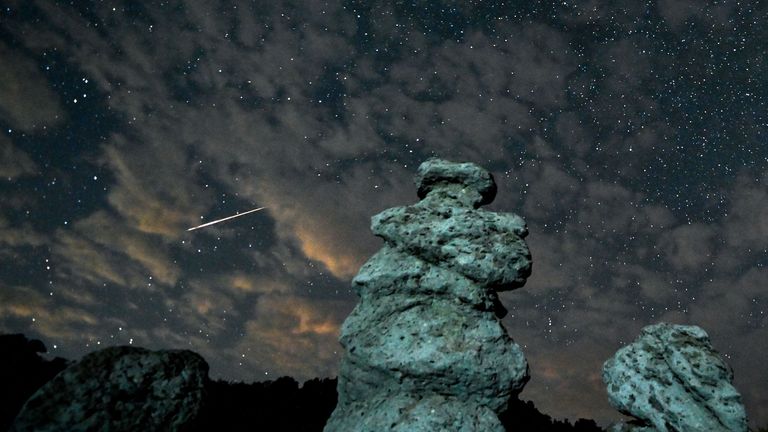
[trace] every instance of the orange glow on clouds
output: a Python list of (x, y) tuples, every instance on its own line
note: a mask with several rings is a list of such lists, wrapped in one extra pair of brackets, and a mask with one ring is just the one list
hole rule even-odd
[(351, 255), (346, 255), (339, 251), (342, 246), (326, 239), (321, 233), (303, 228), (297, 226), (297, 235), (301, 243), (301, 247), (304, 254), (308, 257), (312, 259), (323, 263), (335, 277), (342, 279), (347, 279), (353, 277), (357, 272), (362, 264), (361, 260), (357, 256)]
[(296, 311), (296, 315), (299, 320), (298, 326), (292, 330), (292, 334), (316, 333), (314, 334), (326, 335), (337, 334), (340, 326), (326, 319), (318, 321), (319, 318), (316, 311), (310, 310), (304, 305), (300, 305)]

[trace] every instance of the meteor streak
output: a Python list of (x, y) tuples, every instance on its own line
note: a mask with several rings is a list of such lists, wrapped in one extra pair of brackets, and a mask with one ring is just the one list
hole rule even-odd
[(186, 231), (191, 231), (209, 226), (215, 224), (238, 217), (254, 212), (255, 212), (263, 209), (267, 207), (262, 207), (254, 209), (248, 211), (227, 217), (209, 222), (195, 227), (190, 228)]

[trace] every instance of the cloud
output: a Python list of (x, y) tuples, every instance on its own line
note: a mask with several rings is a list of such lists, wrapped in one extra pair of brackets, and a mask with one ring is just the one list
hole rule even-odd
[(658, 5), (659, 11), (666, 23), (676, 31), (682, 31), (687, 21), (701, 21), (708, 27), (715, 29), (726, 29), (733, 11), (733, 6), (728, 4), (703, 4), (695, 1), (687, 0), (661, 0)]
[(11, 181), (19, 177), (25, 176), (37, 173), (39, 168), (29, 156), (28, 154), (14, 146), (10, 139), (4, 135), (0, 135), (0, 178), (7, 179)]
[[(47, 296), (28, 286), (2, 286), (0, 290), (0, 315), (7, 319), (2, 323), (3, 331), (24, 331), (41, 335), (48, 339), (63, 339), (68, 341), (93, 335), (99, 324), (99, 319), (88, 311), (81, 308), (68, 305), (55, 304), (51, 296)], [(8, 319), (15, 325), (7, 326)]]
[(602, 364), (621, 346), (632, 341), (643, 325), (642, 316), (636, 306), (626, 301), (626, 293), (608, 291), (592, 285), (597, 282), (597, 278), (586, 278), (574, 283), (577, 287), (560, 291), (550, 290), (543, 291), (527, 285), (519, 290), (504, 294), (503, 301), (510, 312), (503, 322), (512, 338), (521, 346), (530, 366), (531, 378), (520, 396), (524, 399), (533, 401), (540, 410), (557, 418), (568, 418), (572, 421), (580, 417), (591, 418), (603, 424), (619, 419), (621, 415), (610, 406), (600, 376)]
[[(426, 152), (432, 151), (446, 158), (467, 160), (479, 163), (490, 160), (502, 161), (507, 155), (510, 140), (528, 140), (537, 123), (533, 109), (550, 110), (564, 105), (566, 76), (576, 65), (576, 60), (567, 47), (567, 41), (560, 32), (539, 24), (513, 25), (500, 25), (497, 31), (502, 37), (493, 41), (478, 31), (469, 32), (461, 43), (446, 40), (441, 45), (394, 62), (390, 74), (381, 74), (382, 86), (372, 90), (366, 98), (373, 111), (372, 116), (384, 133), (397, 137)], [(418, 38), (408, 43), (418, 47)]]
[(0, 42), (0, 119), (6, 122), (11, 128), (23, 131), (33, 131), (60, 124), (65, 117), (57, 95), (50, 88), (47, 80), (33, 60), (22, 53)]
[(233, 294), (224, 287), (211, 282), (192, 281), (186, 286), (181, 298), (166, 300), (172, 305), (179, 309), (181, 318), (185, 324), (185, 328), (191, 329), (194, 334), (196, 329), (199, 333), (204, 331), (209, 339), (222, 336), (228, 328), (227, 320), (239, 320), (240, 310), (247, 308), (250, 302), (241, 298), (237, 299)]
[(675, 228), (663, 237), (659, 246), (659, 250), (664, 253), (667, 261), (675, 270), (683, 272), (691, 272), (700, 271), (711, 264), (714, 259), (716, 244), (716, 234), (715, 227), (700, 222), (688, 225), (682, 225)]
[[(273, 376), (291, 375), (301, 381), (318, 376), (334, 376), (342, 351), (337, 341), (339, 328), (342, 320), (350, 308), (343, 302), (331, 300), (321, 301), (311, 301), (295, 296), (272, 295), (260, 298), (251, 318), (245, 325), (246, 335), (235, 351), (247, 354), (243, 361), (248, 362), (253, 369), (262, 370)], [(306, 362), (307, 358), (312, 358), (312, 362)]]
[(172, 151), (178, 144), (168, 140), (164, 146), (157, 142), (137, 145), (145, 149), (137, 149), (135, 145), (127, 152), (127, 137), (115, 136), (112, 144), (104, 147), (103, 163), (110, 167), (116, 179), (116, 184), (109, 190), (108, 201), (125, 219), (131, 226), (144, 233), (160, 235), (168, 240), (179, 239), (184, 233), (186, 228), (197, 225), (197, 216), (210, 204), (211, 194), (197, 184), (194, 171), (189, 171), (189, 161), (185, 160), (183, 151)]
[(77, 280), (94, 284), (108, 283), (123, 286), (130, 285), (124, 274), (126, 268), (122, 262), (107, 255), (102, 248), (87, 239), (62, 231), (60, 238), (52, 249), (53, 253), (61, 257), (61, 265), (57, 267), (65, 272), (61, 275), (66, 278), (68, 274)]
[(586, 340), (580, 343), (565, 347), (559, 345), (545, 350), (535, 349), (528, 349), (525, 353), (530, 365), (531, 379), (519, 397), (525, 400), (533, 400), (540, 411), (560, 419), (569, 418), (572, 422), (579, 418), (590, 418), (605, 422), (624, 418), (608, 402), (607, 393), (600, 374), (602, 363), (613, 354), (604, 344), (593, 340)]
[(712, 332), (722, 334), (728, 339), (730, 344), (744, 334), (765, 329), (767, 319), (764, 312), (760, 313), (762, 305), (768, 304), (768, 293), (764, 291), (765, 282), (768, 272), (763, 265), (749, 269), (742, 274), (720, 274), (702, 287), (696, 300), (690, 304), (692, 322), (699, 323), (706, 330), (710, 328)]
[(522, 173), (525, 183), (529, 185), (526, 191), (526, 199), (522, 211), (527, 219), (534, 219), (548, 220), (560, 217), (566, 217), (569, 209), (575, 209), (579, 198), (584, 194), (581, 190), (582, 186), (578, 179), (568, 173), (557, 163), (543, 163), (541, 164), (530, 164), (523, 167)]
[(320, 261), (336, 276), (340, 278), (351, 279), (357, 272), (362, 263), (360, 257), (347, 255), (345, 256), (339, 256), (334, 253), (330, 235), (323, 239), (319, 238), (318, 233), (298, 227), (296, 234), (302, 245), (302, 250), (307, 257)]
[(168, 249), (156, 241), (157, 237), (133, 229), (121, 219), (106, 211), (97, 211), (86, 217), (75, 222), (72, 229), (58, 229), (52, 249), (59, 277), (74, 283), (82, 282), (99, 286), (107, 283), (116, 285), (120, 288), (154, 290), (152, 282), (171, 286), (175, 285), (180, 273), (179, 267), (170, 260)]
[(768, 241), (768, 220), (762, 216), (768, 208), (768, 191), (765, 186), (768, 181), (768, 171), (761, 176), (742, 174), (737, 178), (732, 190), (728, 195), (730, 199), (730, 207), (727, 216), (723, 222), (727, 247), (749, 253), (756, 253), (765, 252)]
[[(190, 82), (203, 87), (196, 97), (206, 102), (202, 107), (189, 107), (181, 101), (175, 102), (167, 82), (158, 79), (163, 74), (149, 73), (150, 68), (171, 70), (177, 66), (164, 58), (167, 53), (150, 49), (141, 42), (150, 43), (145, 34), (133, 35), (129, 29), (113, 28), (117, 40), (125, 44), (125, 53), (119, 61), (111, 54), (98, 59), (91, 55), (93, 47), (103, 47), (103, 40), (94, 32), (71, 31), (80, 43), (74, 55), (110, 96), (110, 104), (142, 124), (133, 136), (113, 136), (111, 145), (105, 148), (103, 161), (116, 175), (117, 184), (111, 188), (108, 199), (116, 210), (141, 231), (174, 239), (214, 202), (210, 193), (202, 193), (193, 174), (207, 170), (231, 193), (267, 205), (276, 216), (281, 232), (297, 238), (310, 258), (322, 261), (338, 276), (349, 277), (361, 260), (335, 240), (346, 235), (339, 227), (328, 227), (327, 220), (338, 220), (342, 223), (358, 215), (336, 217), (343, 205), (332, 208), (323, 202), (334, 196), (315, 196), (314, 189), (290, 179), (290, 173), (304, 174), (313, 168), (304, 161), (313, 160), (319, 165), (336, 157), (353, 156), (375, 148), (380, 142), (366, 119), (341, 126), (328, 122), (326, 109), (314, 95), (320, 77), (303, 71), (318, 71), (321, 64), (339, 61), (348, 42), (335, 33), (320, 31), (317, 27), (304, 28), (304, 35), (288, 30), (292, 23), (274, 12), (276, 22), (272, 30), (263, 35), (271, 41), (244, 57), (236, 47), (209, 40), (218, 24), (208, 20), (198, 41), (211, 44), (208, 57), (189, 75)], [(267, 99), (284, 92), (283, 103), (271, 105), (269, 116), (254, 116), (250, 107), (239, 99), (245, 94), (248, 104)], [(166, 51), (191, 56), (194, 50), (184, 46)], [(70, 18), (52, 17), (53, 21), (71, 30)], [(193, 7), (187, 18), (193, 20), (205, 14)], [(160, 100), (170, 100), (171, 109), (158, 107)], [(305, 206), (300, 216), (296, 216), (295, 203)], [(150, 107), (154, 115), (150, 118), (143, 107)], [(327, 188), (327, 193), (336, 194), (339, 189)], [(137, 42), (123, 42), (134, 35)], [(198, 161), (206, 165), (195, 170)], [(248, 159), (242, 155), (261, 155)], [(159, 13), (151, 7), (149, 14)], [(159, 32), (174, 31), (158, 28)]]
[(715, 349), (725, 355), (726, 362), (730, 365), (734, 372), (734, 386), (741, 394), (745, 403), (748, 418), (753, 425), (765, 424), (766, 418), (762, 409), (768, 401), (768, 395), (762, 386), (754, 386), (755, 382), (766, 382), (768, 375), (765, 370), (765, 358), (754, 354), (767, 351), (765, 331), (753, 331), (739, 336), (737, 340), (730, 339), (735, 343), (724, 344), (723, 338), (715, 339), (713, 343)]
[(5, 250), (0, 251), (0, 256), (11, 254), (10, 249), (18, 247), (31, 246), (35, 247), (44, 245), (48, 243), (47, 237), (33, 228), (28, 224), (24, 224), (20, 226), (11, 226), (10, 222), (2, 215), (0, 215), (0, 245), (5, 245)]
[(633, 29), (643, 24), (643, 19), (641, 19), (647, 12), (647, 5), (642, 3), (620, 4), (609, 3), (598, 0), (587, 0), (577, 3), (565, 5), (559, 9), (559, 18), (563, 20), (566, 24), (574, 26), (595, 25), (613, 26), (628, 29)]
[[(206, 18), (195, 40), (211, 45), (205, 59), (185, 78), (202, 88), (194, 97), (202, 103), (198, 107), (174, 100), (172, 89), (151, 69), (170, 70), (176, 65), (150, 44), (164, 32), (177, 32), (168, 26), (158, 27), (156, 35), (115, 26), (113, 33), (124, 53), (119, 59), (95, 32), (73, 29), (74, 18), (60, 16), (48, 6), (42, 6), (56, 23), (79, 41), (73, 55), (110, 97), (109, 104), (142, 124), (131, 136), (114, 136), (104, 151), (103, 161), (118, 177), (107, 198), (116, 210), (139, 230), (171, 239), (212, 201), (195, 187), (193, 160), (178, 159), (189, 150), (231, 191), (268, 206), (277, 221), (282, 238), (297, 238), (305, 255), (321, 262), (337, 277), (349, 279), (374, 247), (363, 247), (371, 212), (349, 211), (371, 206), (349, 205), (361, 196), (343, 192), (331, 182), (304, 182), (312, 166), (303, 161), (313, 160), (315, 169), (339, 158), (357, 157), (382, 146), (382, 136), (376, 125), (389, 107), (410, 107), (417, 124), (391, 125), (406, 135), (425, 129), (433, 148), (447, 150), (459, 143), (462, 153), (479, 160), (508, 135), (533, 122), (525, 106), (510, 99), (508, 89), (537, 87), (536, 103), (548, 106), (563, 103), (555, 96), (564, 85), (564, 76), (552, 72), (563, 64), (575, 65), (566, 52), (566, 44), (554, 30), (535, 25), (505, 29), (511, 34), (503, 46), (494, 47), (478, 32), (462, 44), (446, 43), (429, 62), (445, 77), (441, 80), (464, 94), (486, 93), (497, 102), (487, 105), (481, 97), (477, 106), (447, 101), (433, 107), (438, 114), (453, 124), (434, 136), (434, 128), (423, 128), (431, 121), (423, 103), (408, 97), (401, 99), (384, 84), (371, 92), (347, 94), (344, 123), (326, 121), (329, 114), (315, 89), (324, 84), (321, 76), (310, 73), (353, 54), (353, 48), (339, 35), (353, 30), (345, 20), (333, 23), (338, 32), (319, 31), (326, 19), (299, 32), (288, 31), (290, 22), (274, 13), (275, 22), (269, 32), (258, 33), (267, 41), (244, 58), (234, 46), (213, 39), (219, 24)], [(535, 64), (540, 70), (527, 69), (493, 76), (474, 73), (483, 62), (493, 61), (502, 69), (514, 63), (508, 56)], [(267, 116), (255, 116), (239, 97), (265, 101), (282, 93), (281, 100), (263, 105)], [(357, 82), (368, 79), (352, 71), (337, 83), (350, 88), (365, 88)], [(402, 168), (386, 182), (365, 180), (389, 191), (397, 175), (411, 176)], [(192, 56), (194, 49), (186, 44), (168, 51), (174, 57)], [(205, 14), (193, 7), (184, 19), (195, 23)], [(415, 81), (417, 70), (392, 75)], [(350, 185), (364, 178), (356, 173), (344, 174)], [(467, 126), (474, 127), (475, 135), (463, 135)], [(93, 50), (106, 50), (106, 56), (93, 56)], [(261, 157), (243, 159), (243, 155), (260, 153)], [(163, 100), (172, 101), (164, 108), (158, 102)], [(466, 55), (468, 63), (454, 61)], [(150, 17), (160, 13), (149, 7)], [(96, 13), (111, 15), (107, 9)]]
[(277, 280), (269, 279), (255, 275), (251, 275), (241, 272), (235, 272), (235, 274), (227, 276), (229, 286), (238, 292), (249, 293), (287, 293), (291, 288)]

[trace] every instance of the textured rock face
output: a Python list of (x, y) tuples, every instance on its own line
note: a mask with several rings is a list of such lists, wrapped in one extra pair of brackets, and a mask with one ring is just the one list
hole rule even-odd
[(325, 427), (325, 432), (380, 431), (504, 431), (497, 415), (506, 405), (510, 397), (520, 392), (528, 379), (528, 367), (520, 348), (510, 338), (497, 318), (505, 314), (496, 292), (521, 287), (531, 270), (530, 254), (523, 238), (528, 234), (524, 221), (514, 214), (497, 214), (478, 209), (480, 205), (492, 202), (497, 188), (490, 173), (471, 163), (458, 164), (431, 158), (420, 166), (416, 180), (420, 202), (410, 206), (388, 209), (372, 218), (371, 231), (385, 240), (385, 244), (361, 269), (352, 283), (361, 300), (342, 327), (340, 341), (346, 352), (341, 364), (338, 388), (339, 404)]
[(747, 419), (740, 395), (732, 385), (733, 372), (712, 347), (705, 331), (698, 327), (661, 323), (645, 327), (635, 342), (619, 350), (603, 367), (603, 380), (607, 386), (610, 403), (621, 412), (637, 418), (642, 425), (618, 424), (613, 426), (612, 431), (673, 431), (686, 432), (747, 431)]
[(208, 365), (199, 355), (190, 351), (160, 351), (154, 352), (140, 348), (123, 346), (109, 348), (86, 355), (80, 362), (63, 371), (41, 388), (28, 400), (15, 420), (12, 431), (34, 431), (38, 432), (75, 430), (84, 431), (169, 431), (188, 430), (200, 411), (204, 394), (204, 386), (207, 379)]

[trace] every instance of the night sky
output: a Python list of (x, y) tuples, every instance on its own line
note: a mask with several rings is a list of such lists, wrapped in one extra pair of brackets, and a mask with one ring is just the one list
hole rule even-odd
[[(431, 156), (477, 163), (494, 173), (500, 192), (487, 210), (519, 213), (527, 222), (534, 269), (526, 287), (501, 295), (510, 312), (503, 322), (530, 362), (531, 379), (521, 396), (556, 418), (592, 417), (603, 425), (621, 416), (609, 406), (600, 375), (602, 363), (647, 325), (661, 321), (702, 326), (733, 369), (752, 426), (768, 422), (768, 332), (768, 4), (696, 0), (519, 2), (223, 1), (97, 1), (4, 0), (0, 12), (0, 332), (21, 332), (44, 341), (52, 354), (74, 359), (107, 345), (132, 344), (154, 349), (185, 348), (200, 352), (211, 365), (211, 377), (258, 382), (289, 374), (299, 380), (336, 375), (339, 361), (338, 328), (358, 301), (349, 284), (359, 268), (383, 243), (368, 230), (372, 214), (418, 201), (412, 178), (420, 162)], [(193, 232), (186, 228), (262, 206), (264, 210)]]

